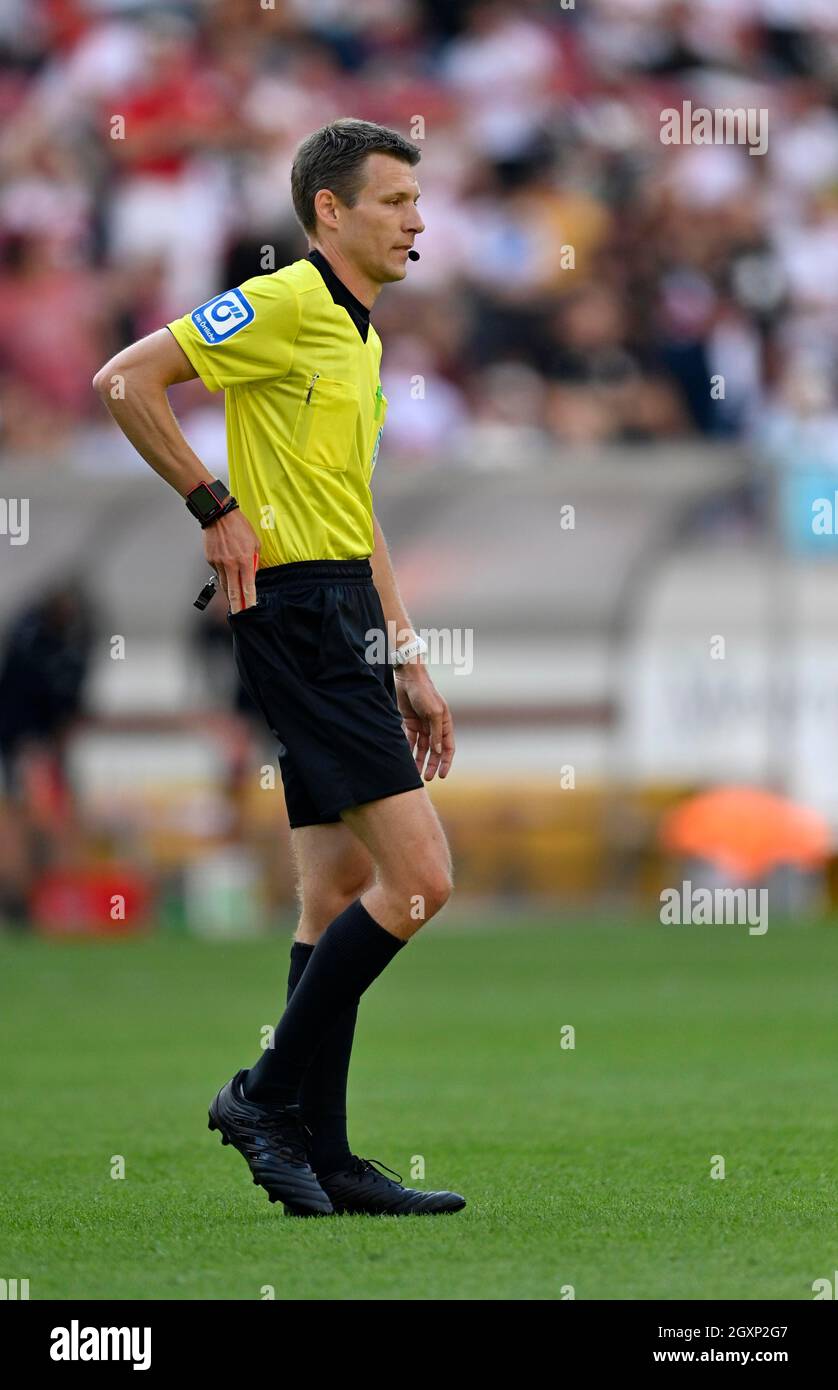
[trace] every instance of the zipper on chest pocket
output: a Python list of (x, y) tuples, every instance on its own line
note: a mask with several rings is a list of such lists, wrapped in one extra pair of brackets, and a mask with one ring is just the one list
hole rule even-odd
[(328, 373), (317, 370), (303, 377), (298, 387), (298, 406), (294, 428), (289, 442), (291, 450), (302, 462), (335, 472), (344, 472), (348, 466), (350, 453), (355, 445), (359, 404), (358, 391), (349, 383), (330, 377)]

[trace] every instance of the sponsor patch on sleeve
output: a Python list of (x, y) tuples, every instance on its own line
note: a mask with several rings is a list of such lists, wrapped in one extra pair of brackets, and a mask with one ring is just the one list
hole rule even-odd
[(255, 318), (254, 309), (241, 290), (237, 288), (220, 294), (193, 311), (191, 315), (192, 321), (207, 344), (214, 346), (228, 339), (247, 325)]

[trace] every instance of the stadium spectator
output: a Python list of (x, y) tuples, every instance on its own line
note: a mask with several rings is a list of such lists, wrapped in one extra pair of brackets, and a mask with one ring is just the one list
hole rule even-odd
[[(801, 0), (790, 10), (777, 0), (630, 0), (596, 0), (571, 10), (540, 0), (527, 3), (341, 0), (313, 8), (298, 0), (266, 9), (238, 0), (169, 6), (138, 0), (36, 0), (8, 7), (0, 23), (0, 276), (7, 316), (14, 323), (0, 358), (0, 444), (17, 454), (88, 454), (96, 430), (87, 364), (213, 293), (300, 255), (287, 192), (290, 155), (304, 131), (347, 112), (396, 124), (423, 141), (423, 189), (429, 229), (407, 303), (392, 308), (390, 342), (403, 338), (389, 372), (392, 467), (432, 466), (442, 442), (456, 429), (458, 457), (474, 463), (505, 409), (488, 399), (485, 381), (509, 380), (509, 366), (537, 376), (529, 422), (545, 446), (602, 440), (672, 440), (695, 434), (745, 438), (797, 399), (787, 382), (813, 360), (834, 401), (838, 348), (835, 312), (838, 263), (838, 9), (828, 0)], [(737, 145), (662, 145), (660, 111), (688, 100), (709, 106), (769, 105), (769, 142), (759, 158)], [(73, 320), (73, 354), (52, 325)], [(205, 409), (194, 394), (184, 396), (185, 415)], [(772, 367), (780, 355), (799, 365), (780, 375)], [(421, 411), (414, 393), (417, 375), (427, 382)], [(727, 382), (724, 398), (709, 393), (719, 373)], [(200, 224), (201, 256), (195, 256), (193, 231)]]

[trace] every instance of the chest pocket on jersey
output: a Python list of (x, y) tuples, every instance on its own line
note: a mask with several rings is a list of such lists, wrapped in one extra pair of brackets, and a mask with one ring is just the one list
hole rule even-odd
[(382, 393), (379, 385), (375, 401), (374, 417), (369, 436), (366, 464), (368, 472), (368, 479), (371, 477), (378, 459), (384, 425), (386, 418), (388, 402), (386, 397)]
[(291, 440), (291, 450), (302, 460), (309, 464), (335, 471), (345, 471), (354, 444), (359, 405), (357, 389), (347, 383), (313, 373), (303, 387), (301, 399)]

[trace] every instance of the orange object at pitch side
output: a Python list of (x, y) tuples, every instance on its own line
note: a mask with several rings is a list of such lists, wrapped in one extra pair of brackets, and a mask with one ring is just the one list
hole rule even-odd
[(759, 788), (734, 786), (716, 788), (686, 800), (665, 816), (660, 829), (660, 843), (669, 852), (712, 861), (726, 870), (751, 878), (781, 865), (792, 865), (802, 869), (818, 867), (828, 858), (830, 847), (830, 833), (826, 820), (816, 812), (776, 794)]

